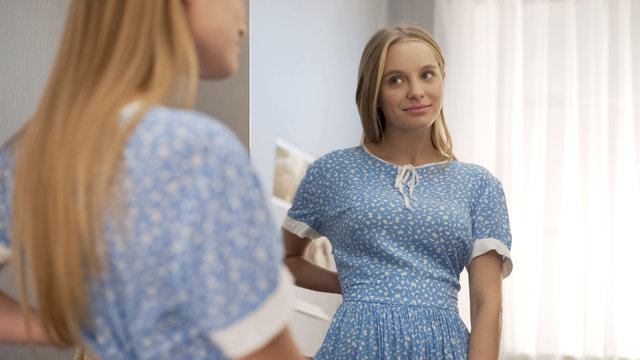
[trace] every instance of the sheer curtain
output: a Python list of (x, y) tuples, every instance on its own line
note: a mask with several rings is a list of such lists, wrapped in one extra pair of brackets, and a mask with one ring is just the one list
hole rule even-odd
[(504, 283), (504, 299), (502, 357), (506, 359), (640, 359), (640, 236), (640, 0), (436, 0), (434, 35), (442, 46), (447, 63), (445, 83), (445, 111), (454, 142), (454, 151), (461, 160), (484, 165), (503, 181), (509, 204), (513, 238), (514, 272)]

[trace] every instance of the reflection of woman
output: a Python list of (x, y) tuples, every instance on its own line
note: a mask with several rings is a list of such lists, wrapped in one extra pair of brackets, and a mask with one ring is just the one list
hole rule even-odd
[[(511, 238), (505, 199), (500, 182), (482, 167), (455, 160), (442, 109), (444, 62), (438, 45), (425, 31), (411, 26), (386, 27), (376, 33), (365, 47), (360, 66), (356, 99), (364, 131), (364, 140), (361, 146), (332, 152), (313, 163), (299, 187), (291, 209), (283, 224), (287, 256), (286, 261), (300, 286), (320, 291), (342, 293), (344, 300), (336, 314), (322, 346), (315, 357), (321, 359), (393, 359), (497, 358), (499, 349), (501, 308), (501, 280), (511, 272), (510, 248)], [(338, 274), (316, 267), (299, 257), (309, 240), (323, 235), (332, 241)], [(470, 335), (458, 314), (459, 275), (466, 265), (469, 273), (472, 330)]]
[[(226, 127), (202, 114), (177, 107), (190, 107), (197, 78), (223, 78), (237, 69), (239, 44), (245, 28), (243, 0), (73, 0), (55, 67), (37, 111), (18, 137), (0, 151), (0, 256), (8, 254), (10, 238), (17, 267), (24, 273), (23, 254), (32, 270), (38, 302), (37, 309), (20, 311), (17, 302), (0, 292), (0, 342), (52, 342), (63, 346), (86, 345), (102, 359), (211, 359), (234, 357), (284, 359), (298, 354), (285, 325), (290, 312), (290, 281), (281, 260), (283, 253), (277, 229), (273, 227), (258, 184), (243, 147)], [(30, 324), (31, 336), (27, 335), (26, 323)]]

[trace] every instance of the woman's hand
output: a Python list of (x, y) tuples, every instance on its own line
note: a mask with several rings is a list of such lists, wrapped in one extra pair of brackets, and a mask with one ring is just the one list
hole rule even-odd
[(323, 268), (312, 263), (303, 258), (304, 251), (311, 242), (309, 238), (301, 238), (287, 230), (282, 229), (284, 238), (285, 250), (285, 258), (284, 262), (294, 276), (296, 285), (302, 287), (312, 290), (331, 293), (341, 294), (342, 292), (338, 278), (337, 273)]

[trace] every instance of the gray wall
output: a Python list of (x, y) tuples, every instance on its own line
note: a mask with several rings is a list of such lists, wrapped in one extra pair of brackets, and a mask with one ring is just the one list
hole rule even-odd
[(19, 128), (32, 113), (37, 104), (40, 94), (44, 88), (55, 54), (63, 27), (63, 20), (66, 14), (67, 0), (25, 0), (21, 1), (0, 1), (0, 74), (0, 144)]
[[(37, 104), (52, 65), (62, 31), (68, 0), (25, 0), (21, 1), (0, 1), (0, 63), (0, 144), (13, 134), (29, 118)], [(0, 360), (37, 359), (29, 348), (17, 346), (0, 345)], [(52, 348), (36, 347), (42, 359), (52, 360), (73, 359), (73, 351), (59, 351)], [(15, 293), (10, 287), (11, 272), (7, 265), (0, 273), (0, 289)]]
[(387, 22), (387, 0), (335, 0), (317, 1), (281, 0), (277, 1), (251, 1), (251, 85), (250, 89), (251, 129), (251, 158), (260, 177), (266, 194), (271, 196), (273, 185), (273, 173), (275, 150), (275, 139), (279, 138), (314, 156), (319, 156), (332, 150), (360, 144), (361, 127), (355, 103), (355, 93), (359, 60), (364, 46), (371, 35)]

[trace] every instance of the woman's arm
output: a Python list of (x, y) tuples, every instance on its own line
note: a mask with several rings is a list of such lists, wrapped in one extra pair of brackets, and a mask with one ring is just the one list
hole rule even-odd
[(15, 300), (4, 293), (0, 291), (0, 343), (31, 343), (37, 345), (44, 345), (50, 343), (46, 336), (40, 321), (35, 311), (31, 310), (31, 330), (32, 338), (28, 338), (24, 319), (22, 315), (20, 304)]
[(284, 242), (286, 255), (284, 262), (294, 276), (296, 285), (302, 287), (312, 290), (324, 292), (340, 294), (342, 292), (338, 278), (337, 273), (332, 271), (327, 270), (310, 262), (303, 258), (304, 251), (311, 241), (309, 238), (301, 238), (287, 230), (283, 229)]
[(494, 251), (490, 251), (473, 259), (468, 267), (469, 276), (470, 296), (471, 331), (468, 356), (469, 360), (488, 359), (498, 359), (500, 345), (502, 305), (502, 256)]

